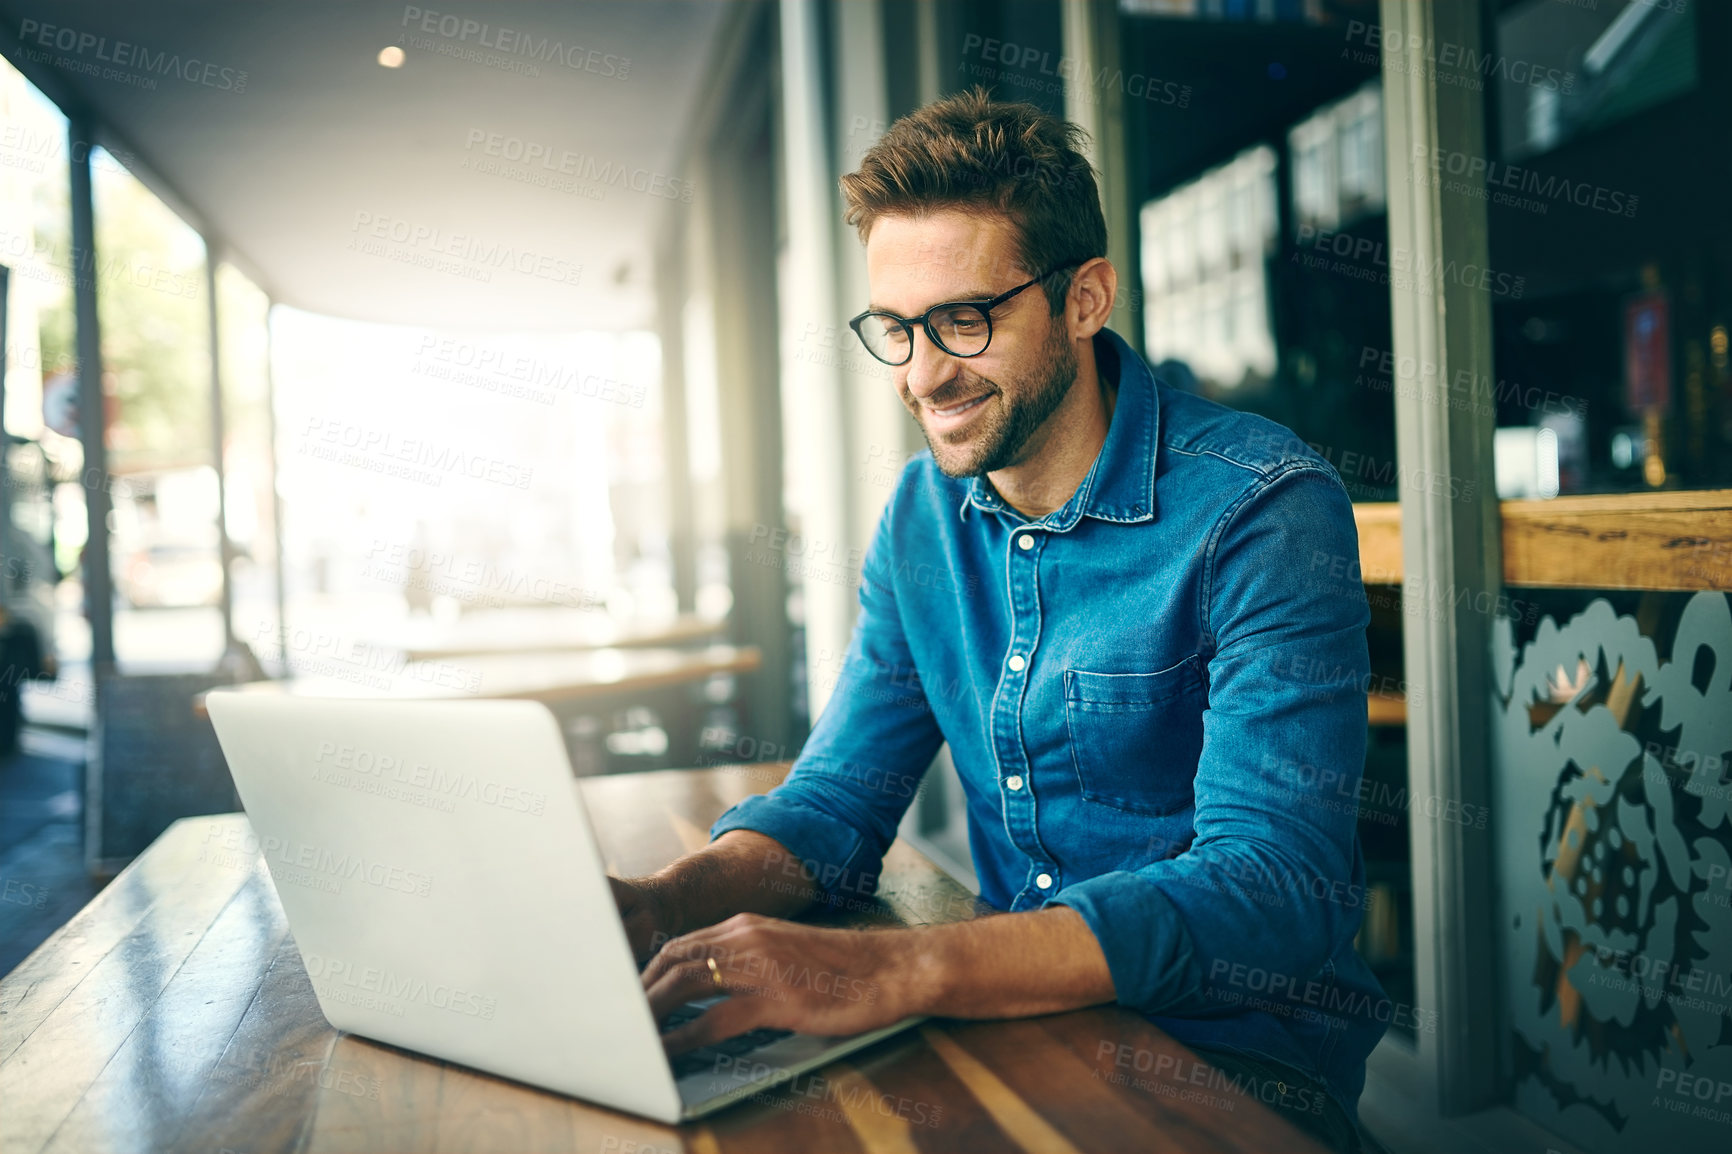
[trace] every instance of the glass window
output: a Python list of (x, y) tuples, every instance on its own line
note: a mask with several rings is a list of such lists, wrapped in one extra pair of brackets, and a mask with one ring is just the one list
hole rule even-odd
[[(1510, 610), (1495, 623), (1492, 790), (1504, 1013), (1518, 1110), (1588, 1151), (1722, 1148), (1728, 1115), (1710, 1102), (1715, 1086), (1732, 1085), (1725, 1028), (1732, 1003), (1731, 825), (1732, 612), (1724, 541), (1687, 491), (1732, 485), (1732, 378), (1726, 351), (1732, 312), (1732, 204), (1724, 190), (1732, 111), (1724, 78), (1701, 64), (1728, 44), (1725, 6), (1672, 0), (1601, 0), (1596, 4), (1500, 0), (1487, 29), (1486, 156), (1441, 152), (1431, 159), (1444, 195), (1484, 199), (1491, 270), (1520, 290), (1492, 294), (1493, 370), (1487, 379), (1450, 381), (1452, 398), (1495, 407), (1495, 481), (1500, 498), (1549, 501), (1545, 506), (1503, 506), (1505, 542), (1540, 516), (1553, 549), (1530, 541), (1496, 601)], [(1591, 569), (1589, 580), (1628, 580), (1627, 589), (1546, 588)], [(1595, 534), (1577, 518), (1586, 509), (1621, 530)]]
[(1689, 593), (1516, 589), (1506, 597), (1516, 616), (1498, 621), (1493, 669), (1497, 690), (1492, 709), (1496, 875), (1502, 906), (1499, 935), (1518, 1109), (1595, 1154), (1642, 1149), (1705, 1150), (1724, 1148), (1725, 1115), (1711, 1105), (1715, 1087), (1726, 1082), (1725, 1022), (1732, 1007), (1732, 834), (1729, 830), (1732, 750), (1726, 719), (1732, 716), (1732, 600), (1718, 590)]
[(274, 637), (280, 623), (277, 617), (277, 551), (269, 355), (269, 300), (263, 292), (233, 265), (218, 264), (216, 279), (221, 377), (224, 393), (224, 469), (226, 526), (232, 549), (231, 573), (234, 601), (234, 628), (239, 637)]
[(1199, 378), (1224, 390), (1236, 388), (1248, 378), (1268, 380), (1275, 371), (1275, 352), (1267, 305), (1266, 259), (1276, 237), (1273, 218), (1267, 207), (1275, 200), (1275, 161), (1273, 149), (1260, 145), (1160, 198), (1146, 202), (1141, 212), (1145, 346), (1154, 361), (1171, 358), (1187, 362)]
[(52, 104), (7, 62), (0, 60), (0, 249), (0, 263), (5, 269), (5, 368), (4, 431), (13, 439), (1, 468), (0, 551), (2, 555), (5, 611), (31, 625), (45, 656), (57, 659), (61, 674), (52, 682), (32, 682), (21, 697), (26, 719), (78, 728), (88, 724), (92, 693), (88, 670), (89, 632), (81, 612), (81, 581), (76, 567), (87, 532), (83, 489), (78, 483), (84, 454), (77, 439), (76, 370), (70, 267), (67, 121)]
[(224, 573), (218, 541), (218, 483), (211, 439), (209, 305), (203, 239), (125, 168), (102, 150), (93, 150), (92, 167), (97, 247), (95, 269), (101, 328), (109, 474), (113, 475), (111, 567), (117, 598), (114, 626), (116, 658), (124, 672), (211, 669), (226, 648), (220, 609)]
[[(403, 677), (402, 639), (455, 627), (504, 634), (588, 624), (603, 609), (627, 618), (668, 611), (665, 552), (656, 545), (657, 521), (642, 519), (622, 541), (617, 518), (638, 515), (647, 499), (633, 474), (617, 472), (611, 443), (641, 452), (656, 413), (657, 352), (641, 335), (590, 332), (550, 335), (467, 334), (331, 318), (278, 305), (271, 314), (289, 643), (281, 649), (258, 637), (261, 659), (293, 672), (361, 681)], [(458, 659), (440, 674), (464, 684), (472, 674)]]
[(1528, 0), (1498, 5), (1488, 66), (1488, 158), (1444, 154), (1434, 158), (1447, 196), (1487, 194), (1491, 266), (1513, 289), (1494, 295), (1495, 357), (1492, 379), (1470, 383), (1479, 400), (1496, 406), (1500, 438), (1498, 489), (1504, 496), (1536, 495), (1534, 475), (1556, 471), (1558, 494), (1722, 487), (1732, 483), (1732, 374), (1727, 355), (1727, 330), (1732, 321), (1732, 201), (1724, 194), (1726, 141), (1732, 128), (1723, 82), (1704, 80), (1695, 60), (1709, 45), (1697, 29), (1721, 18), (1713, 6), (1644, 0), (1604, 0), (1594, 7)]
[(1498, 61), (1485, 70), (1496, 78), (1503, 155), (1512, 162), (1544, 153), (1640, 112), (1690, 92), (1698, 84), (1696, 19), (1687, 0), (1610, 0), (1589, 4), (1537, 0), (1509, 3), (1500, 4), (1495, 26)]

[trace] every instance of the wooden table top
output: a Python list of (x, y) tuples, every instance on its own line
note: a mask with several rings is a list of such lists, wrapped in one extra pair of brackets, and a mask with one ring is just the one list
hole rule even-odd
[[(0, 983), (0, 1153), (110, 1151), (559, 1151), (580, 1154), (896, 1151), (1086, 1152), (1171, 1151), (1319, 1152), (1322, 1148), (1252, 1098), (1196, 1085), (1189, 1078), (1194, 1055), (1138, 1015), (1110, 1006), (1016, 1022), (929, 1022), (696, 1124), (665, 1126), (337, 1032), (324, 1020), (261, 859), (222, 848), (244, 843), (245, 816), (226, 815), (180, 820), (73, 919)], [(640, 875), (703, 843), (709, 822), (726, 806), (779, 780), (786, 766), (758, 765), (584, 779), (580, 784), (611, 871)], [(900, 841), (887, 856), (879, 902), (850, 921), (889, 924), (949, 921), (973, 915), (973, 896)]]
[(384, 663), (373, 669), (358, 667), (339, 676), (321, 675), (248, 683), (237, 688), (244, 692), (285, 693), (299, 696), (432, 699), (497, 698), (530, 699), (552, 704), (607, 698), (684, 683), (698, 682), (718, 674), (754, 673), (761, 665), (761, 651), (753, 646), (713, 645), (698, 649), (641, 648), (475, 655), (446, 660)]
[(488, 654), (576, 651), (605, 648), (676, 647), (714, 640), (720, 636), (726, 624), (688, 614), (656, 624), (622, 624), (604, 615), (585, 611), (532, 609), (528, 610), (492, 610), (466, 614), (449, 624), (428, 619), (406, 621), (372, 639), (376, 647), (400, 653), (413, 662)]

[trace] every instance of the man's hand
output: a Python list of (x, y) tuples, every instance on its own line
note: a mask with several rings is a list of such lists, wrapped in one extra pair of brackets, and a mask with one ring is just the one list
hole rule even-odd
[(747, 913), (668, 942), (642, 976), (657, 1021), (682, 1004), (724, 992), (730, 995), (697, 1018), (663, 1036), (670, 1055), (766, 1026), (825, 1036), (863, 1032), (919, 1014), (978, 1019), (1027, 1017), (1111, 1002), (1116, 992), (1104, 955), (1084, 919), (1069, 907), (1053, 906), (1030, 912), (989, 916), (959, 923), (902, 929), (851, 930), (817, 927)]
[(787, 878), (786, 868), (792, 857), (780, 843), (755, 831), (732, 830), (699, 851), (682, 857), (651, 876), (625, 880), (608, 877), (637, 963), (642, 966), (667, 939), (745, 911), (783, 917), (795, 916), (809, 905), (817, 889), (806, 877)]
[(657, 1021), (687, 1002), (727, 992), (728, 998), (663, 1037), (666, 1048), (675, 1054), (764, 1026), (830, 1036), (862, 1032), (920, 1014), (962, 1018), (1013, 1018), (1058, 1012), (1114, 1000), (1113, 978), (1095, 936), (1078, 912), (1065, 906), (908, 929), (843, 930), (784, 921), (809, 909), (821, 891), (808, 875), (790, 885), (786, 866), (799, 860), (773, 838), (738, 828), (647, 878), (609, 880), (638, 963), (651, 959), (642, 977)]
[(652, 879), (623, 880), (609, 876), (608, 880), (621, 915), (634, 956), (640, 968), (654, 954), (657, 947), (672, 936), (675, 925), (666, 895)]
[(829, 1037), (859, 1033), (900, 1021), (926, 1000), (921, 985), (927, 972), (921, 952), (925, 939), (914, 931), (821, 928), (752, 914), (743, 914), (668, 942), (642, 976), (657, 1021), (682, 1004), (726, 991), (728, 998), (663, 1037), (670, 1056), (759, 1028), (780, 1028)]

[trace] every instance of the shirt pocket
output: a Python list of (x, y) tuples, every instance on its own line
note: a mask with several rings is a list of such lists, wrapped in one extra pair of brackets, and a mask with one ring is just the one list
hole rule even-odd
[(1207, 702), (1195, 656), (1158, 673), (1104, 673), (1073, 669), (1064, 671), (1066, 722), (1073, 763), (1084, 799), (1133, 812), (1164, 816), (1180, 812), (1193, 803), (1193, 780), (1203, 744), (1202, 713)]

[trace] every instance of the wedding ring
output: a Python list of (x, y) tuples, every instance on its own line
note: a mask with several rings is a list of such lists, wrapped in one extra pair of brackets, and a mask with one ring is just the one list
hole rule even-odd
[(714, 984), (719, 988), (725, 989), (724, 982), (720, 970), (714, 957), (711, 956), (706, 958), (707, 965), (711, 973)]

